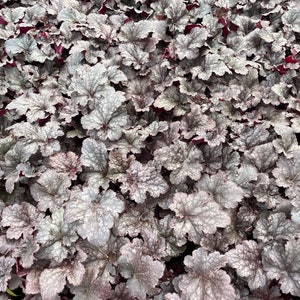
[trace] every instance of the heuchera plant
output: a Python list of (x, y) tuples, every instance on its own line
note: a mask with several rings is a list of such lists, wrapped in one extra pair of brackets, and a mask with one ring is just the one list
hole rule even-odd
[(2, 0), (0, 4), (0, 251), (0, 299), (51, 300), (66, 299), (85, 300), (169, 300), (298, 299), (300, 295), (300, 77), (300, 8), (298, 0), (24, 0), (18, 1)]

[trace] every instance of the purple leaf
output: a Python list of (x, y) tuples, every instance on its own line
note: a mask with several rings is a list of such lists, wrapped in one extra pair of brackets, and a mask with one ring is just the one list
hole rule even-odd
[(6, 232), (7, 237), (11, 239), (19, 239), (22, 235), (25, 237), (30, 236), (33, 232), (38, 222), (41, 220), (42, 216), (36, 208), (32, 205), (28, 203), (24, 202), (23, 203), (5, 207), (2, 213), (2, 218), (1, 225), (5, 227), (9, 227)]
[(130, 166), (126, 174), (119, 180), (122, 182), (121, 191), (124, 192), (129, 191), (131, 198), (138, 203), (144, 203), (147, 197), (146, 193), (148, 192), (152, 197), (157, 197), (162, 194), (166, 193), (168, 189), (168, 185), (166, 181), (162, 177), (154, 167), (148, 165), (144, 165), (137, 161), (134, 161)]
[(170, 175), (170, 180), (172, 184), (179, 184), (185, 182), (186, 178), (189, 177), (194, 180), (199, 180), (201, 176), (202, 166), (200, 162), (202, 155), (201, 151), (193, 145), (188, 145), (181, 141), (174, 141), (174, 143), (168, 147), (163, 147), (155, 151), (154, 154), (155, 160), (162, 166), (172, 171)]
[(40, 210), (45, 211), (49, 208), (51, 212), (53, 212), (62, 206), (64, 202), (69, 199), (70, 190), (68, 189), (71, 185), (71, 182), (67, 175), (57, 173), (53, 170), (49, 169), (40, 176), (37, 182), (31, 185), (30, 189), (33, 199), (38, 202), (38, 206)]
[(132, 296), (141, 299), (146, 299), (146, 295), (151, 296), (155, 294), (159, 291), (155, 286), (157, 285), (159, 280), (163, 275), (164, 270), (164, 266), (162, 262), (156, 261), (150, 256), (141, 254), (143, 253), (133, 244), (129, 243), (121, 247), (121, 255), (118, 260), (118, 267), (120, 268), (120, 272), (123, 277), (127, 279), (126, 285)]
[(173, 202), (169, 205), (170, 209), (174, 211), (176, 217), (173, 221), (171, 226), (173, 226), (176, 237), (182, 238), (188, 235), (188, 238), (198, 244), (202, 233), (215, 233), (218, 227), (222, 227), (223, 228), (230, 224), (231, 220), (229, 216), (211, 197), (207, 192), (201, 191), (193, 194), (179, 193), (174, 194)]
[(219, 268), (226, 266), (226, 258), (218, 252), (209, 253), (201, 248), (193, 251), (192, 256), (188, 255), (184, 257), (184, 262), (187, 273), (179, 276), (179, 281), (178, 285), (181, 292), (181, 300), (231, 300), (235, 298), (235, 294), (234, 289), (230, 283), (230, 277), (227, 273)]
[(82, 170), (80, 161), (78, 156), (73, 152), (70, 151), (66, 153), (58, 153), (50, 157), (49, 165), (58, 173), (61, 173), (67, 175), (69, 179), (74, 180), (77, 178), (77, 173), (81, 172)]
[(275, 243), (271, 246), (265, 247), (263, 254), (263, 265), (269, 279), (274, 279), (279, 280), (280, 286), (281, 291), (286, 294), (290, 293), (295, 296), (299, 296), (300, 294), (299, 280), (300, 276), (300, 257), (299, 252), (300, 248), (300, 244), (299, 240), (292, 239), (287, 242), (284, 247), (282, 244)]
[(236, 269), (239, 276), (246, 277), (248, 281), (248, 284), (251, 290), (256, 289), (260, 287), (264, 287), (266, 283), (266, 277), (262, 268), (262, 264), (260, 254), (260, 250), (258, 244), (254, 241), (245, 241), (241, 244), (236, 246), (236, 248), (229, 251), (225, 254), (227, 259), (230, 266)]

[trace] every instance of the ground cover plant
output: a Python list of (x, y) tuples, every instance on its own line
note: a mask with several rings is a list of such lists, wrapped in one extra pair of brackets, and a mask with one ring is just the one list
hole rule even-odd
[(23, 0), (17, 1), (1, 0), (0, 5), (0, 185), (0, 299), (87, 300), (137, 299), (170, 300), (297, 299), (300, 295), (300, 95), (299, 67), (300, 53), (300, 6), (298, 0), (202, 0), (194, 1), (172, 0)]

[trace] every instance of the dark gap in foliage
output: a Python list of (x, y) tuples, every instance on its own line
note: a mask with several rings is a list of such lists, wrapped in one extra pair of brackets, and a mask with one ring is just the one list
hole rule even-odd
[(72, 299), (76, 296), (71, 293), (69, 288), (67, 287), (65, 287), (63, 291), (64, 292), (59, 293), (59, 294), (61, 298), (60, 300), (67, 300)]
[(166, 267), (168, 271), (172, 270), (174, 275), (174, 277), (185, 272), (184, 268), (184, 264), (183, 262), (186, 255), (192, 255), (192, 253), (195, 249), (199, 248), (193, 242), (187, 241), (186, 245), (185, 243), (186, 248), (184, 252), (179, 256), (175, 257), (173, 257), (168, 261), (166, 263)]
[(117, 192), (119, 191), (120, 193), (120, 188), (121, 184), (118, 182), (114, 182), (110, 181), (109, 184), (109, 188), (116, 192)]
[(186, 81), (190, 82), (192, 81), (192, 74), (190, 73), (187, 73), (187, 75), (186, 73), (184, 77), (188, 80)]
[[(15, 0), (10, 0), (12, 1), (8, 0), (4, 5), (3, 3), (3, 7), (7, 6), (11, 6), (10, 5), (14, 7), (14, 5), (17, 5), (15, 4), (19, 5), (18, 2), (17, 4)], [(2, 7), (2, 3), (1, 6), (0, 7)]]
[(164, 209), (157, 204), (154, 209), (154, 211), (155, 217), (159, 219), (160, 220), (164, 218), (166, 216), (171, 215), (174, 213), (169, 209)]
[(64, 66), (65, 60), (63, 58), (59, 57), (55, 57), (54, 60), (54, 67), (57, 68), (62, 66), (63, 64)]
[(62, 93), (61, 95), (65, 98), (69, 98), (70, 99), (71, 98), (68, 94)]
[(138, 161), (142, 163), (142, 164), (146, 164), (147, 162), (152, 160), (153, 159), (153, 155), (150, 152), (150, 151), (145, 148), (143, 148), (142, 150), (141, 148), (141, 153), (135, 155)]
[(248, 61), (249, 59), (250, 61), (254, 59), (255, 58), (255, 54), (251, 54), (252, 55), (247, 56), (249, 55), (246, 56)]
[(251, 107), (247, 108), (246, 112), (250, 112), (249, 113), (254, 111), (258, 108), (254, 106)]
[(8, 91), (5, 96), (7, 97), (5, 98), (12, 100), (16, 98), (18, 96), (20, 96), (16, 94), (16, 92), (9, 90)]
[[(33, 62), (26, 62), (25, 65), (31, 65), (35, 66), (40, 69), (43, 67), (43, 64), (39, 62), (35, 61)], [(43, 78), (39, 78), (38, 81), (42, 82), (44, 80)], [(39, 92), (38, 87), (36, 87), (37, 91), (37, 93)], [(33, 71), (32, 74), (30, 75), (33, 75)]]
[(69, 49), (65, 48), (63, 48), (62, 51), (61, 58), (63, 59), (67, 59), (69, 55)]
[(300, 42), (300, 33), (295, 32), (294, 34), (295, 36), (295, 42), (299, 44)]
[(285, 188), (283, 187), (278, 187), (278, 191), (281, 196), (285, 198), (286, 197), (285, 194)]
[(52, 216), (52, 214), (50, 210), (48, 208), (45, 213), (45, 216)]
[(66, 139), (61, 138), (63, 143), (62, 150), (66, 152), (71, 151), (75, 153), (79, 156), (81, 155), (81, 151), (79, 151), (78, 147), (81, 146), (83, 141), (82, 138), (76, 137), (72, 137), (74, 138), (64, 138)]
[(211, 98), (211, 92), (209, 88), (207, 87), (206, 86), (204, 93), (207, 98)]
[(173, 38), (174, 36), (175, 35), (171, 32), (169, 27), (167, 27), (166, 31), (166, 35), (167, 35)]
[(292, 54), (290, 50), (291, 49), (286, 49), (285, 51), (285, 55), (286, 57)]
[(27, 119), (26, 115), (23, 115), (19, 117), (15, 120), (13, 121), (18, 121), (13, 123), (26, 122), (27, 120)]
[(197, 24), (201, 24), (203, 19), (204, 18), (197, 18), (195, 23)]
[(286, 300), (299, 300), (300, 298), (300, 297), (293, 296), (290, 294), (283, 294), (282, 296), (283, 298), (281, 299)]
[(82, 185), (86, 182), (81, 178), (83, 176), (78, 176), (76, 180), (72, 180), (72, 186)]
[(169, 119), (172, 115), (172, 111), (166, 111), (166, 110), (162, 108), (158, 108), (152, 105), (151, 107), (152, 111), (154, 111), (159, 119), (160, 121), (164, 121)]
[(17, 295), (15, 298), (15, 296), (10, 299), (19, 300), (23, 300), (25, 297), (25, 295), (21, 287), (19, 287), (16, 289), (12, 291)]
[(75, 125), (76, 126), (78, 126), (79, 123), (80, 125), (81, 116), (82, 118), (82, 114), (79, 110), (79, 113), (75, 116), (72, 117), (72, 121), (71, 124), (74, 129), (76, 129)]
[(288, 103), (281, 103), (277, 106), (275, 107), (280, 110), (285, 110), (283, 111), (287, 110), (288, 106)]
[(258, 75), (258, 79), (259, 83), (263, 82), (265, 79), (265, 77), (259, 74)]
[(300, 145), (300, 133), (295, 133), (295, 134), (297, 141), (298, 145)]
[(166, 169), (163, 165), (161, 169), (161, 174), (166, 177), (168, 177), (170, 175), (171, 171)]
[(161, 208), (159, 205), (156, 205), (154, 209), (154, 217), (158, 219), (161, 219), (160, 214), (162, 209)]
[(160, 40), (156, 45), (157, 48), (161, 50), (163, 50), (167, 47), (168, 47), (169, 44), (170, 43), (162, 40)]
[(44, 25), (44, 23), (40, 21), (38, 21), (36, 25), (35, 24), (35, 28), (38, 30), (41, 29)]
[(114, 87), (115, 90), (118, 91), (123, 91), (124, 90), (124, 86), (120, 83), (116, 84), (111, 82), (111, 86)]

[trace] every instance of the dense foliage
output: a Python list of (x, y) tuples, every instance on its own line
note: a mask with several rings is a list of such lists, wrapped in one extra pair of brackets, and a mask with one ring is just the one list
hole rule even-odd
[(135, 299), (172, 300), (292, 299), (300, 294), (300, 149), (298, 140), (300, 132), (300, 8), (298, 0), (86, 0), (2, 0), (0, 6), (0, 131), (0, 173), (1, 177), (0, 202), (0, 282), (1, 300), (13, 298), (53, 300), (60, 299), (91, 300)]

